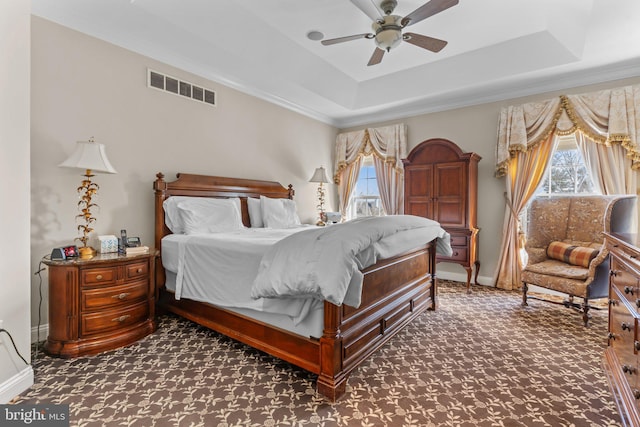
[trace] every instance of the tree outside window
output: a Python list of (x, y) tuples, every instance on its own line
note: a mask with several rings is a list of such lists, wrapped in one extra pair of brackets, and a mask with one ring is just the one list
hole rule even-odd
[(536, 195), (542, 195), (593, 194), (595, 193), (593, 182), (586, 168), (584, 160), (581, 153), (578, 148), (573, 135), (561, 137), (557, 148), (553, 155), (550, 166), (548, 168), (545, 177), (536, 191)]

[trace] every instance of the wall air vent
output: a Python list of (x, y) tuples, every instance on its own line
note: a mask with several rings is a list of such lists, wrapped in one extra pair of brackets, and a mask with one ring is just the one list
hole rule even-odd
[(217, 101), (215, 91), (208, 89), (202, 87), (156, 71), (148, 69), (147, 78), (148, 87), (177, 95), (186, 97), (196, 101), (202, 102), (216, 107)]

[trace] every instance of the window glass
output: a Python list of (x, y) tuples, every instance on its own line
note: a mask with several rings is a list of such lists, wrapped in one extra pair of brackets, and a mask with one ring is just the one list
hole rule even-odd
[(384, 215), (384, 211), (382, 207), (372, 156), (366, 156), (363, 160), (355, 188), (350, 199), (348, 217), (350, 219), (368, 216), (379, 216)]
[(593, 182), (587, 170), (583, 157), (577, 146), (573, 135), (561, 137), (557, 148), (553, 155), (551, 163), (546, 172), (545, 176), (537, 190), (535, 195), (541, 195), (594, 194), (595, 192)]

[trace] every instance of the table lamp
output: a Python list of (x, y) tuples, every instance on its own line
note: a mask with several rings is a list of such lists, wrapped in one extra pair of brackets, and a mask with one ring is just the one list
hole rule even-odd
[(314, 173), (309, 182), (319, 183), (317, 193), (318, 199), (318, 203), (317, 207), (319, 211), (319, 220), (315, 225), (322, 226), (326, 225), (324, 218), (324, 206), (325, 194), (323, 186), (324, 183), (329, 183), (324, 167), (320, 166), (322, 167), (317, 168)]
[(91, 208), (98, 205), (92, 202), (92, 197), (96, 195), (99, 188), (98, 184), (91, 180), (94, 172), (107, 173), (113, 174), (117, 173), (107, 158), (104, 145), (95, 142), (92, 136), (88, 141), (78, 141), (75, 150), (68, 159), (59, 165), (59, 167), (65, 167), (83, 169), (85, 170), (84, 178), (77, 190), (80, 195), (80, 199), (78, 203), (78, 208), (81, 213), (75, 217), (80, 218), (85, 222), (77, 226), (78, 230), (82, 232), (82, 236), (75, 239), (80, 241), (83, 245), (79, 249), (79, 256), (82, 258), (89, 258), (94, 256), (96, 252), (93, 248), (87, 245), (89, 235), (93, 230), (92, 225), (96, 220), (91, 213)]

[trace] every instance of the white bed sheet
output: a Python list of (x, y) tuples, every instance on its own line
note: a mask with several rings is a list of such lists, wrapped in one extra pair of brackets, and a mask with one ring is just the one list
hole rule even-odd
[[(253, 299), (250, 294), (253, 282), (257, 275), (262, 256), (272, 244), (294, 233), (315, 228), (314, 225), (285, 229), (248, 228), (231, 232), (200, 235), (171, 234), (162, 239), (162, 263), (167, 272), (167, 288), (175, 293), (176, 297), (205, 302), (229, 309), (304, 336), (320, 337), (322, 333), (324, 302), (313, 298), (263, 298)], [(366, 266), (368, 257), (383, 259), (411, 250), (425, 244), (420, 236), (408, 230), (388, 237), (378, 242), (358, 256)]]

